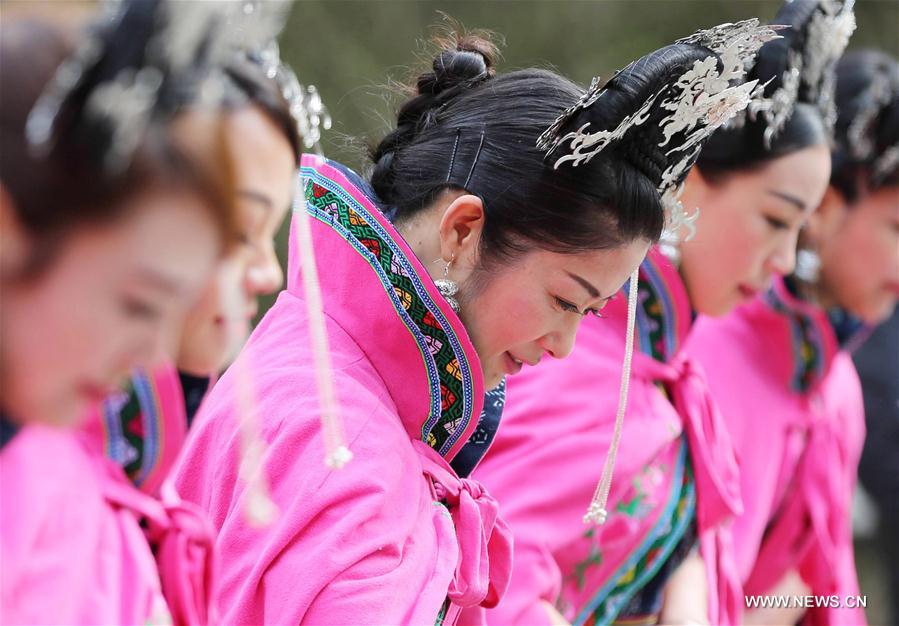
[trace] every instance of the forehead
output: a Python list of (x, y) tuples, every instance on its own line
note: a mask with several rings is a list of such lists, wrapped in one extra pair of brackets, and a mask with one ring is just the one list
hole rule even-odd
[(650, 246), (649, 242), (642, 240), (636, 240), (628, 244), (614, 248), (565, 254), (544, 250), (537, 250), (529, 254), (528, 273), (541, 276), (546, 279), (570, 284), (572, 288), (579, 289), (578, 281), (572, 278), (571, 274), (586, 280), (598, 289), (602, 297), (608, 297), (618, 290), (627, 277), (642, 260)]

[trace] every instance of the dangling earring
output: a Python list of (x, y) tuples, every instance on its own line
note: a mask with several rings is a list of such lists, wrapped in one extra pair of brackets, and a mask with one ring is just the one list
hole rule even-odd
[(797, 250), (796, 263), (794, 273), (798, 279), (807, 284), (812, 285), (817, 283), (820, 276), (821, 260), (817, 252), (811, 248), (800, 248)]
[(458, 293), (459, 289), (458, 284), (448, 278), (449, 269), (455, 258), (454, 252), (449, 262), (445, 264), (444, 273), (444, 278), (435, 280), (435, 284), (441, 294), (446, 300), (455, 313), (459, 313), (460, 309), (460, 305), (454, 296)]

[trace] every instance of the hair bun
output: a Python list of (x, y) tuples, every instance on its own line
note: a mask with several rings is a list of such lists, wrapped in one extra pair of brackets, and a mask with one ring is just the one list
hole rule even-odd
[(457, 35), (450, 42), (442, 41), (444, 49), (433, 59), (432, 72), (419, 77), (417, 85), (419, 94), (436, 96), (455, 87), (470, 86), (495, 75), (494, 65), (497, 54), (497, 47), (485, 38), (475, 35)]

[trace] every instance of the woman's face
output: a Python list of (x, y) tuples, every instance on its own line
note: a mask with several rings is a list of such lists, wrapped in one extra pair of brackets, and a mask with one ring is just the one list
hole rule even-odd
[(681, 270), (694, 310), (707, 315), (720, 316), (767, 288), (774, 275), (784, 275), (793, 271), (798, 233), (810, 214), (818, 205), (827, 187), (830, 174), (830, 153), (824, 145), (804, 149), (769, 162), (759, 169), (731, 174), (716, 182), (705, 179), (697, 167), (687, 177), (683, 201), (685, 208), (700, 207), (696, 236), (681, 244)]
[(474, 276), (460, 286), (461, 317), (479, 355), (487, 388), (494, 388), (505, 375), (515, 375), (523, 364), (536, 365), (544, 355), (562, 359), (572, 352), (578, 325), (586, 315), (597, 314), (643, 260), (649, 248), (649, 242), (639, 240), (621, 247), (604, 251), (564, 255), (543, 250), (532, 251), (498, 268)]
[(863, 195), (853, 205), (848, 205), (842, 195), (831, 187), (818, 211), (809, 222), (809, 233), (822, 260), (820, 279), (825, 297), (829, 303), (843, 308), (870, 324), (882, 322), (889, 316), (899, 300), (899, 186), (884, 187)]
[(136, 366), (150, 366), (175, 349), (184, 316), (207, 283), (220, 251), (220, 236), (210, 211), (197, 198), (165, 191), (153, 191), (131, 200), (119, 219), (101, 227), (83, 227), (69, 234), (46, 269), (34, 277), (21, 277), (21, 270), (34, 252), (32, 240), (22, 228), (7, 196), (2, 196), (3, 233), (0, 248), (0, 276), (3, 298), (0, 320), (0, 382), (2, 386), (2, 408), (14, 420), (62, 425), (73, 424), (90, 406), (108, 396)]
[(283, 275), (274, 247), (274, 237), (290, 206), (296, 163), (290, 144), (282, 131), (258, 107), (246, 107), (229, 115), (224, 125), (237, 193), (237, 215), (242, 241), (220, 264), (197, 306), (191, 311), (185, 324), (177, 359), (178, 369), (197, 375), (208, 375), (219, 371), (240, 347), (249, 330), (250, 323), (257, 310), (256, 296), (275, 292), (282, 285)]

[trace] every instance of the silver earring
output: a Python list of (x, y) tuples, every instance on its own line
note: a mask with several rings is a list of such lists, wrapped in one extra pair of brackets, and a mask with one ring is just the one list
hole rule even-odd
[(460, 305), (455, 297), (459, 290), (458, 284), (448, 278), (449, 269), (455, 258), (454, 252), (450, 261), (445, 265), (444, 272), (444, 277), (435, 281), (436, 288), (446, 300), (455, 313), (459, 313), (460, 309)]
[(797, 278), (808, 284), (814, 284), (818, 282), (820, 274), (821, 260), (818, 254), (814, 250), (807, 248), (800, 248), (797, 250), (796, 263), (794, 273)]

